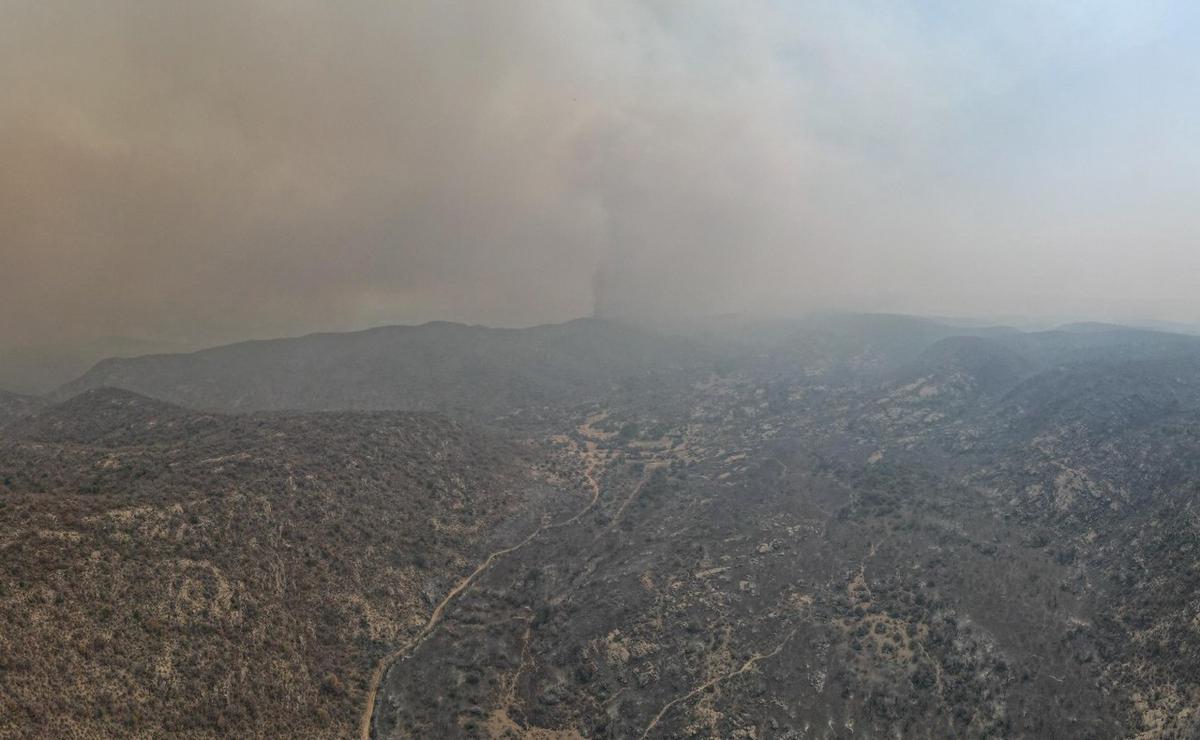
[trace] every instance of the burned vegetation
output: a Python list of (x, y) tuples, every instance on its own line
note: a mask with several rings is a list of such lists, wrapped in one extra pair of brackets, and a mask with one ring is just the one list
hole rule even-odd
[[(99, 389), (11, 416), (0, 437), (0, 736), (39, 737), (51, 726), (79, 736), (600, 738), (1089, 737), (1190, 738), (1199, 731), (1197, 493), (1200, 489), (1200, 341), (1152, 332), (964, 330), (900, 317), (841, 317), (727, 332), (716, 326), (673, 339), (688, 349), (664, 359), (665, 344), (636, 365), (644, 344), (630, 344), (618, 376), (588, 379), (570, 399), (457, 398), (463, 413), (384, 411), (214, 413), (194, 411), (127, 391)], [(620, 327), (577, 326), (587, 343), (620, 336)]]
[(0, 736), (59, 736), (158, 737), (347, 736), (352, 730), (365, 683), (376, 659), (421, 621), (431, 602), (479, 558), (495, 524), (543, 484), (530, 470), (529, 451), (436, 415), (399, 413), (242, 416), (198, 414), (122, 391), (99, 390), (52, 408), (6, 433), (0, 452)]

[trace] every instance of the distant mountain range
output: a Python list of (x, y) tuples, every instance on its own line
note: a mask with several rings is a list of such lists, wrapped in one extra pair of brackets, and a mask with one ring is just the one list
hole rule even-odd
[(712, 360), (693, 342), (651, 334), (624, 324), (586, 319), (524, 329), (497, 329), (444, 322), (412, 326), (389, 326), (359, 332), (315, 334), (302, 337), (238, 343), (187, 354), (162, 354), (102, 361), (81, 377), (52, 393), (54, 399), (65, 399), (86, 390), (110, 385), (194, 408), (226, 411), (368, 409), (440, 410), (489, 415), (526, 407), (594, 399), (619, 383), (655, 373), (672, 372), (710, 366)]
[(195, 409), (228, 412), (275, 410), (439, 410), (461, 416), (495, 417), (517, 410), (591, 401), (663, 374), (700, 377), (737, 368), (762, 379), (799, 373), (815, 378), (889, 379), (961, 365), (994, 393), (1045, 370), (1076, 363), (1102, 363), (1200, 356), (1200, 337), (1104, 324), (1074, 324), (1047, 331), (1025, 332), (1006, 327), (958, 326), (916, 317), (872, 314), (831, 314), (791, 320), (765, 320), (734, 316), (695, 319), (652, 331), (617, 322), (588, 319), (521, 329), (500, 329), (443, 322), (237, 343), (193, 352), (106, 358), (40, 399), (24, 395), (0, 395), (0, 421), (34, 410), (43, 400), (62, 401), (87, 390), (112, 386)]

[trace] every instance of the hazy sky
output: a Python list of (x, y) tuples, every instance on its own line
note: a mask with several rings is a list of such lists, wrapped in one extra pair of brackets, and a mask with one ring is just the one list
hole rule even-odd
[(959, 314), (1069, 314), (1083, 317), (1200, 319), (1200, 22), (1191, 2), (748, 2), (577, 0), (478, 2), (251, 0), (6, 0), (0, 11), (0, 345), (113, 335), (218, 340), (441, 318), (504, 325), (560, 320), (591, 312), (593, 274), (605, 269), (610, 302), (634, 312), (796, 312), (815, 307)]

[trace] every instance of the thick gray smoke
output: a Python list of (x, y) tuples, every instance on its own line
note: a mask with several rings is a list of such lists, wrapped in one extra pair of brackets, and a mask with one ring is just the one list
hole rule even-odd
[(439, 318), (514, 325), (590, 314), (596, 271), (603, 273), (605, 311), (629, 316), (735, 311), (794, 312), (816, 307), (969, 314), (1032, 312), (1195, 320), (1198, 136), (1196, 24), (1186, 4), (1004, 4), (541, 1), (482, 3), (418, 2), (16, 0), (0, 9), (0, 345), (125, 335), (167, 340), (206, 341)]

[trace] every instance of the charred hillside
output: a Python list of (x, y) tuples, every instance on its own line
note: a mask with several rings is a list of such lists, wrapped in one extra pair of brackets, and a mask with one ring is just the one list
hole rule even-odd
[(374, 660), (421, 621), (429, 603), (475, 562), (514, 510), (536, 511), (550, 475), (533, 449), (506, 442), (438, 415), (401, 413), (234, 416), (199, 414), (123, 391), (104, 388), (50, 407), (4, 434), (0, 450), (0, 736), (36, 736), (53, 723), (57, 734), (88, 736), (348, 736)]
[[(457, 418), (429, 411), (201, 412), (122, 389), (96, 388), (12, 420), (0, 434), (0, 718), (0, 735), (34, 736), (51, 720), (79, 735), (547, 738), (704, 737), (1005, 737), (1182, 738), (1196, 736), (1200, 683), (1194, 596), (1200, 586), (1200, 342), (1192, 337), (1103, 326), (1075, 326), (1047, 332), (960, 328), (906, 317), (864, 316), (756, 323), (723, 317), (683, 327), (678, 344), (599, 322), (492, 335), (449, 352), (445, 333), (476, 336), (472, 327), (421, 328), (438, 336), (399, 365), (394, 345), (376, 356), (337, 343), (379, 342), (379, 337), (322, 337), (345, 352), (299, 360), (294, 342), (212, 350), (250, 357), (226, 366), (193, 355), (115, 362), (143, 384), (232, 404), (316, 396), (314, 402), (460, 404)], [(354, 370), (342, 391), (319, 373), (334, 366)], [(364, 383), (381, 367), (403, 371), (383, 384)], [(491, 422), (486, 432), (460, 417), (480, 415)], [(485, 354), (468, 374), (461, 360)], [(184, 367), (158, 374), (156, 362)]]

